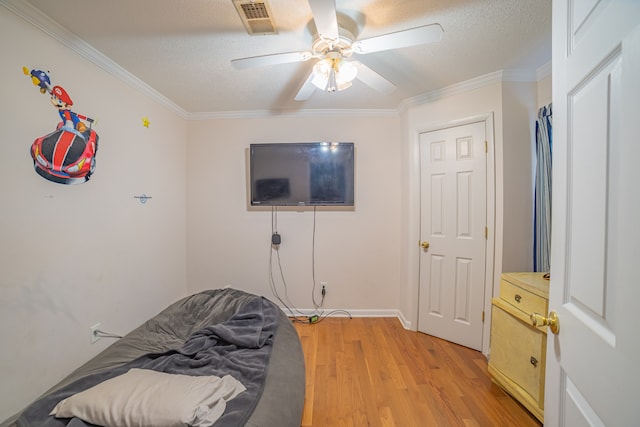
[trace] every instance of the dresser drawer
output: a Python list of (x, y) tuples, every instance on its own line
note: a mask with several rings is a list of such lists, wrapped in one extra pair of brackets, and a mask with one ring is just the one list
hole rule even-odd
[(510, 315), (499, 307), (492, 305), (491, 351), (489, 364), (523, 389), (538, 406), (542, 409), (544, 401), (544, 384), (546, 349), (546, 334), (545, 334)]
[(532, 313), (538, 313), (546, 316), (548, 303), (546, 299), (531, 292), (502, 279), (500, 286), (500, 298), (509, 304), (522, 311), (528, 316)]
[(502, 274), (499, 295), (492, 299), (491, 334), (490, 352), (488, 370), (492, 380), (527, 408), (540, 422), (544, 423), (544, 390), (547, 334), (546, 327), (535, 328), (531, 324), (529, 315), (533, 313), (546, 314), (548, 307), (548, 291), (549, 281), (543, 278), (545, 273), (515, 272)]

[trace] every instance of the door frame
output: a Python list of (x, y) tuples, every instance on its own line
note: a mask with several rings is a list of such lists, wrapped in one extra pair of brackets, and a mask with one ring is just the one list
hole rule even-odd
[[(410, 205), (411, 212), (409, 224), (410, 234), (410, 244), (413, 248), (409, 253), (412, 274), (413, 300), (413, 305), (412, 309), (416, 320), (419, 312), (420, 272), (420, 223), (421, 219), (420, 210), (420, 134), (473, 123), (484, 122), (485, 126), (485, 136), (487, 143), (486, 170), (486, 215), (486, 220), (489, 231), (486, 243), (484, 305), (485, 320), (483, 325), (482, 354), (489, 355), (491, 299), (498, 285), (494, 284), (495, 271), (496, 267), (495, 260), (496, 245), (497, 237), (501, 237), (501, 231), (496, 228), (496, 159), (494, 124), (494, 112), (488, 112), (442, 122), (427, 124), (416, 127), (413, 131), (410, 155), (410, 162), (412, 169), (410, 180), (411, 195), (414, 201)], [(412, 329), (417, 331), (417, 321)]]

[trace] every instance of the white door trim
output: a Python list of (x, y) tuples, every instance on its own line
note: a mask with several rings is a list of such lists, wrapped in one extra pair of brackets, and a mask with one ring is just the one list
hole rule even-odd
[[(494, 284), (494, 277), (499, 277), (495, 272), (496, 232), (496, 184), (494, 117), (494, 112), (489, 112), (438, 123), (429, 123), (416, 127), (411, 135), (410, 160), (411, 169), (409, 188), (413, 200), (409, 205), (411, 210), (409, 224), (410, 235), (409, 264), (412, 273), (409, 277), (412, 282), (413, 304), (412, 311), (417, 315), (419, 308), (419, 268), (420, 212), (420, 156), (419, 151), (420, 134), (433, 131), (479, 122), (484, 122), (488, 150), (486, 175), (487, 183), (487, 226), (489, 230), (486, 247), (485, 272), (485, 299), (484, 303), (485, 321), (483, 327), (482, 354), (489, 355), (491, 299), (500, 283)], [(417, 330), (417, 322), (413, 322), (412, 330)]]

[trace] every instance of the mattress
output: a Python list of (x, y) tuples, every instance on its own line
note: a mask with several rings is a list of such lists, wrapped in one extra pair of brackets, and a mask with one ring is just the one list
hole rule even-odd
[[(56, 418), (47, 415), (52, 405), (59, 400), (138, 367), (170, 373), (193, 375), (223, 375), (228, 372), (247, 386), (247, 390), (228, 402), (224, 414), (212, 426), (285, 427), (300, 427), (304, 401), (305, 381), (304, 357), (297, 332), (284, 312), (267, 299), (235, 289), (216, 289), (198, 293), (177, 301), (116, 342), (54, 386), (19, 414), (4, 422), (1, 426), (91, 426), (77, 418)], [(224, 347), (225, 354), (198, 353), (195, 360), (184, 358), (185, 353), (189, 358), (193, 347), (209, 349), (202, 343), (212, 341), (211, 335)], [(181, 358), (178, 363), (171, 362), (176, 355)], [(185, 364), (194, 371), (182, 371)], [(239, 334), (239, 343), (234, 343)]]

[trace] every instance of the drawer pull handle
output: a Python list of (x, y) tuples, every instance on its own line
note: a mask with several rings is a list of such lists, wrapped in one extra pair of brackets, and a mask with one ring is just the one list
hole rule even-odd
[(535, 367), (537, 367), (538, 363), (538, 360), (533, 356), (531, 356), (530, 361), (531, 364)]
[(521, 303), (520, 302), (522, 298), (519, 294), (516, 294), (514, 298), (517, 303)]

